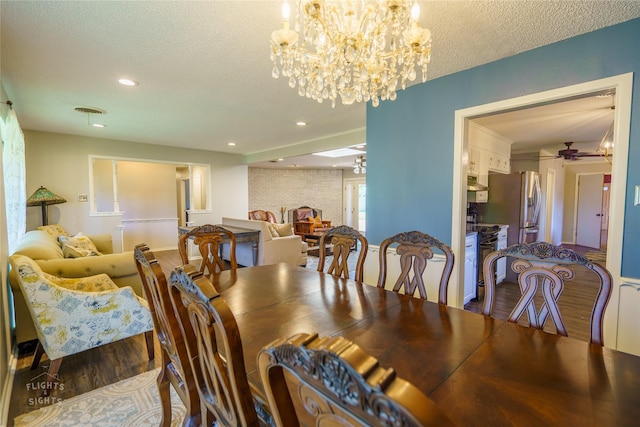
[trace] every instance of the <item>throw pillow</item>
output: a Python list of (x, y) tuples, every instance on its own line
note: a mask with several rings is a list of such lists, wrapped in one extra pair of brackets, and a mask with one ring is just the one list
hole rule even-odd
[(280, 237), (280, 235), (277, 229), (275, 228), (273, 223), (267, 223), (267, 226), (270, 232), (272, 237), (275, 238)]
[(82, 233), (79, 233), (72, 237), (66, 236), (59, 236), (58, 240), (62, 244), (63, 252), (66, 258), (74, 258), (80, 256), (95, 256), (102, 255), (90, 239), (90, 238)]
[(69, 236), (69, 232), (68, 234), (59, 224), (51, 224), (53, 225), (40, 226), (36, 228), (39, 230), (44, 231), (48, 233), (50, 235), (56, 240), (58, 240), (59, 236)]
[(89, 256), (91, 255), (91, 251), (90, 251), (72, 246), (65, 244), (62, 245), (63, 254), (65, 258), (79, 258)]
[(290, 236), (294, 234), (293, 231), (292, 224), (288, 223), (283, 223), (285, 224), (274, 224), (272, 225), (279, 235), (279, 237), (283, 237)]
[(316, 216), (315, 218), (311, 217), (309, 219), (313, 224), (316, 227), (322, 227), (322, 221), (320, 217), (321, 216)]

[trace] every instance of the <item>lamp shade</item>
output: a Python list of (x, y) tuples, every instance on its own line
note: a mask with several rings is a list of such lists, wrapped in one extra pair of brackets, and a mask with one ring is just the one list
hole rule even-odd
[(27, 200), (27, 206), (41, 206), (42, 210), (42, 217), (43, 225), (48, 225), (48, 217), (47, 206), (55, 204), (65, 203), (67, 200), (59, 196), (42, 186), (40, 186)]
[(46, 188), (40, 185), (39, 189), (34, 192), (27, 200), (27, 206), (41, 206), (42, 204), (49, 205), (58, 204), (68, 202), (62, 197), (57, 195)]

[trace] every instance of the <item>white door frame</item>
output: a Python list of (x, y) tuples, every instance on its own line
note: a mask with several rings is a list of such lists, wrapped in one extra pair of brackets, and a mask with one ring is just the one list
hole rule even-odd
[(544, 233), (544, 240), (551, 243), (556, 244), (553, 240), (553, 222), (555, 206), (554, 201), (555, 200), (556, 172), (553, 168), (547, 169), (545, 199)]
[[(627, 178), (627, 170), (632, 91), (633, 87), (633, 72), (524, 96), (463, 109), (455, 111), (454, 135), (452, 219), (451, 245), (454, 253), (464, 254), (466, 227), (466, 176), (468, 168), (468, 144), (466, 131), (470, 119), (485, 114), (493, 114), (514, 108), (524, 108), (545, 102), (554, 102), (567, 98), (604, 90), (612, 89), (616, 90), (614, 117), (614, 139), (615, 149), (612, 168), (612, 187), (610, 211), (611, 212), (608, 239), (607, 266), (612, 275), (614, 285), (611, 299), (605, 317), (604, 331), (605, 345), (612, 348), (617, 347), (617, 320), (619, 288), (621, 281), (621, 257), (625, 204), (625, 190)], [(460, 285), (464, 277), (464, 263), (456, 263), (451, 278), (449, 292), (451, 304), (459, 308), (463, 308), (464, 287)]]

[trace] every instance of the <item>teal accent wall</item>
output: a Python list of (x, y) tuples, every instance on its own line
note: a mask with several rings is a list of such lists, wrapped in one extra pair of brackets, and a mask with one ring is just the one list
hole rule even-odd
[[(377, 213), (367, 216), (367, 237), (371, 244), (377, 245), (385, 238), (401, 231), (418, 230), (431, 234), (450, 244), (451, 238), (454, 120), (455, 111), (466, 108), (627, 73), (634, 72), (634, 83), (630, 134), (629, 165), (625, 209), (622, 276), (640, 279), (640, 207), (633, 207), (633, 188), (640, 183), (640, 87), (637, 73), (640, 73), (640, 19), (636, 19), (487, 64), (413, 86), (404, 91), (399, 91), (397, 101), (382, 102), (378, 108), (367, 105), (367, 212)], [(434, 49), (432, 64), (438, 61), (437, 49)], [(437, 34), (434, 34), (433, 46), (437, 46)]]

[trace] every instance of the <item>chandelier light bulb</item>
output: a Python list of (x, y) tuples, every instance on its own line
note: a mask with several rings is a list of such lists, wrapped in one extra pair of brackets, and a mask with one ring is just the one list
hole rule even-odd
[(297, 0), (292, 11), (287, 1), (282, 4), (283, 26), (271, 34), (271, 59), (273, 63), (272, 76), (287, 78), (290, 88), (296, 88), (299, 95), (313, 99), (320, 103), (328, 99), (334, 107), (338, 97), (344, 105), (370, 101), (375, 108), (381, 100), (396, 100), (396, 90), (403, 89), (421, 73), (423, 83), (427, 77), (427, 65), (430, 61), (431, 43), (431, 32), (418, 24), (420, 9), (416, 0), (391, 0), (383, 1), (371, 0), (349, 1), (327, 0)]

